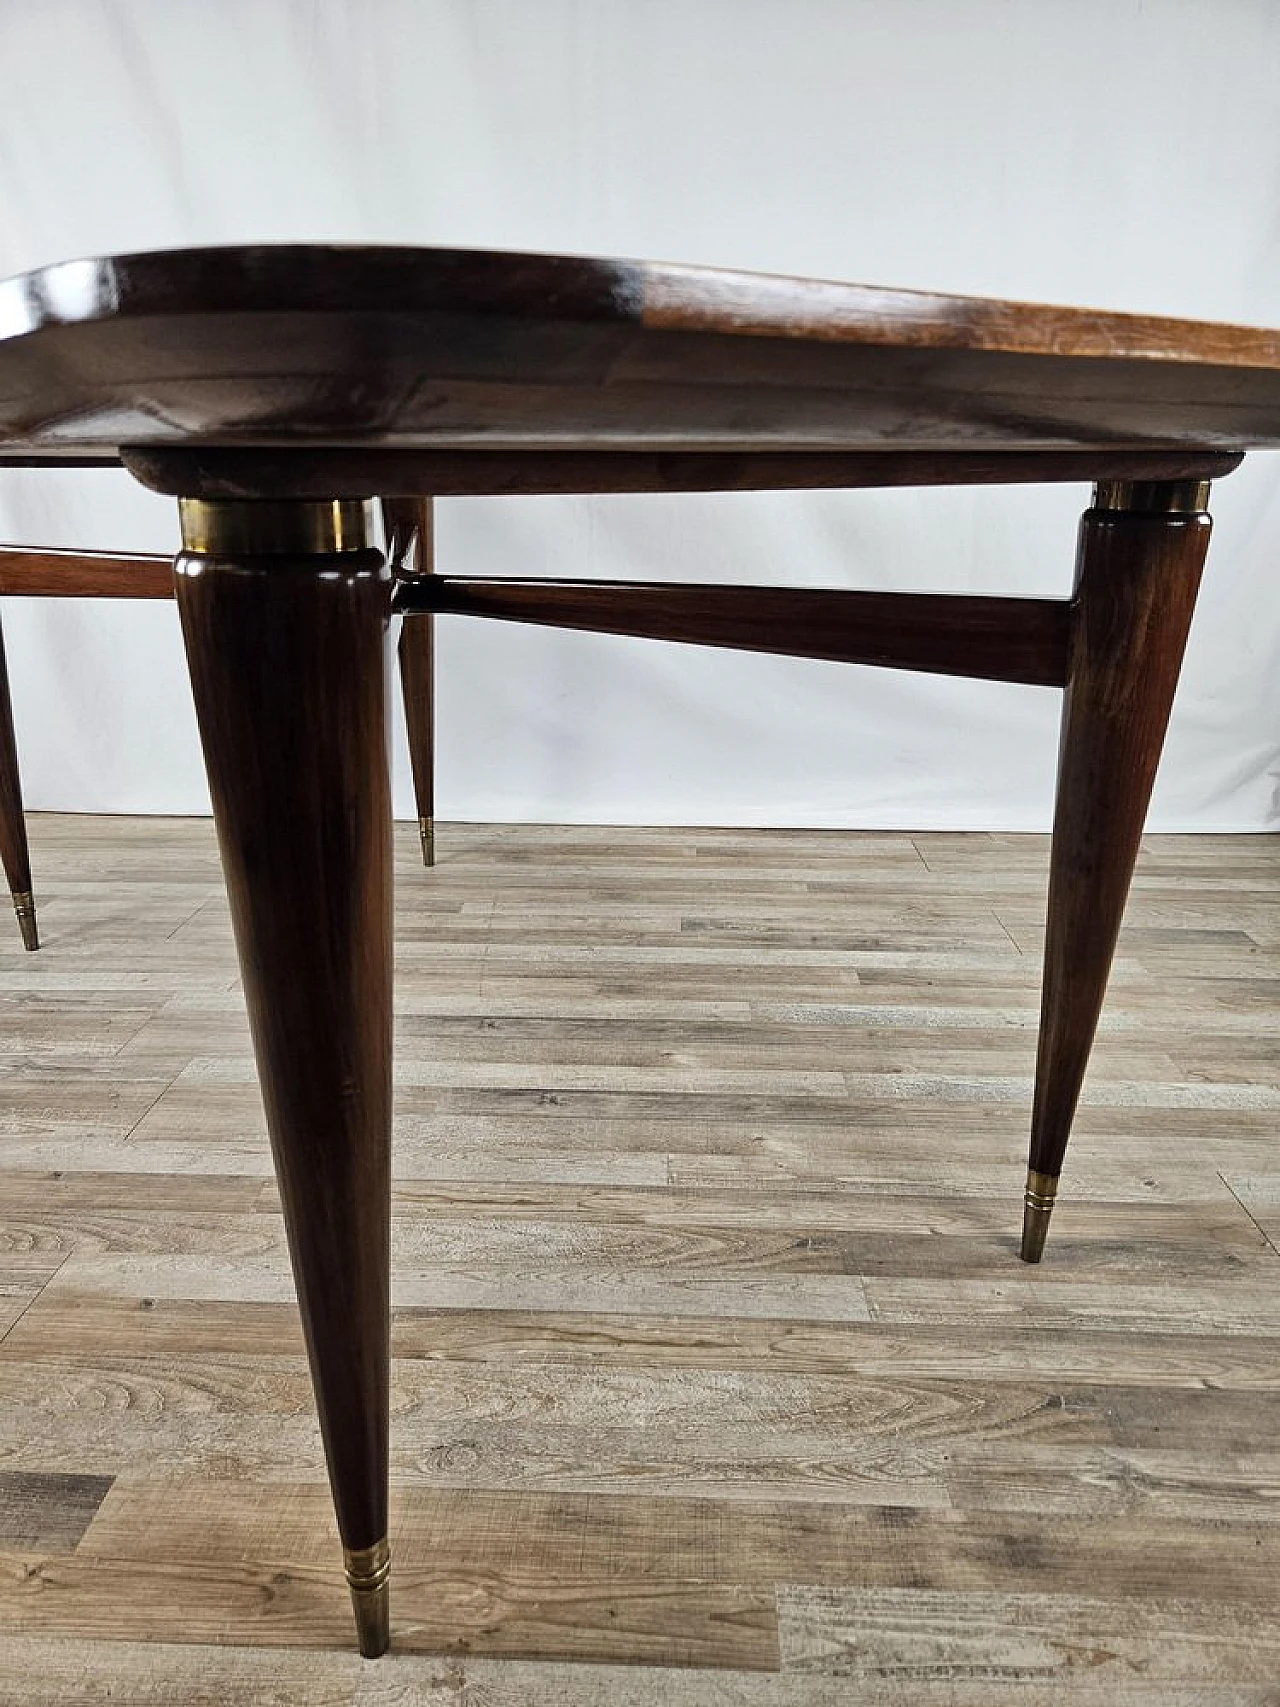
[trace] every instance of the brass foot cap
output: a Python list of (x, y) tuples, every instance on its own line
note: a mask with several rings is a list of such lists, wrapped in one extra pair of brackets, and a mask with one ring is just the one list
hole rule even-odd
[(16, 915), (25, 949), (34, 952), (39, 946), (34, 900), (32, 892), (14, 893), (13, 900)]
[(419, 818), (419, 825), (420, 838), (424, 865), (429, 868), (433, 867), (435, 863), (434, 852), (434, 820), (430, 818)]
[(1055, 1202), (1058, 1182), (1057, 1177), (1033, 1170), (1029, 1170), (1024, 1201), (1023, 1227), (1020, 1254), (1022, 1260), (1029, 1263), (1038, 1263), (1041, 1259)]
[(389, 1644), (389, 1583), (390, 1561), (388, 1541), (384, 1539), (365, 1549), (344, 1549), (344, 1562), (351, 1595), (360, 1652), (365, 1658), (375, 1658), (385, 1654)]

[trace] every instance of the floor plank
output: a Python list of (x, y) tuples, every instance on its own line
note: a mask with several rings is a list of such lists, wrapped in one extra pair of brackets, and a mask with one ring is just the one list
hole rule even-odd
[(442, 826), (437, 869), (422, 871), (411, 825), (397, 828), (397, 1112), (393, 1366), (394, 1655), (374, 1666), (356, 1656), (212, 834), (206, 822), (33, 817), (31, 831), (45, 946), (36, 957), (0, 940), (0, 1702), (437, 1703), (446, 1707), (830, 1707), (837, 1702), (938, 1707), (1264, 1707), (1280, 1674), (1280, 1053), (1280, 837), (1147, 839), (1044, 1265), (1029, 1272), (1014, 1254), (1036, 1025), (1047, 845), (1043, 837)]

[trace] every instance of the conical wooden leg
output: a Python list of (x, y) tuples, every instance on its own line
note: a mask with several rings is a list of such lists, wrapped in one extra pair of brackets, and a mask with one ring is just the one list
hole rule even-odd
[(1057, 797), (1051, 858), (1042, 1007), (1021, 1255), (1028, 1262), (1040, 1261), (1070, 1131), (1092, 1045), (1187, 639), (1210, 533), (1207, 482), (1100, 486), (1080, 526), (1072, 646), (1062, 719)]
[(2, 630), (0, 628), (0, 854), (25, 948), (32, 952), (39, 947), (15, 735)]
[(387, 1647), (387, 1508), (389, 1329), (389, 1154), (391, 1103), (391, 823), (385, 699), (390, 577), (379, 552), (362, 549), (364, 506), (206, 504), (183, 501), (184, 552), (176, 562), (176, 589), (254, 1044), (361, 1651), (374, 1656)]
[[(418, 613), (403, 622), (399, 646), (400, 673), (423, 860), (426, 867), (434, 866), (434, 618), (428, 613)], [(382, 504), (389, 555), (398, 575), (425, 575), (434, 572), (433, 509), (431, 497), (412, 499), (384, 499)]]

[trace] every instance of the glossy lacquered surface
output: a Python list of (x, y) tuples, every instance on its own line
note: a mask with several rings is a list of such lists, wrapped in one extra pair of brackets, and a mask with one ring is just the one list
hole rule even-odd
[(176, 561), (176, 590), (255, 1051), (342, 1542), (348, 1550), (369, 1550), (387, 1536), (391, 1058), (391, 806), (385, 718), (385, 670), (390, 578), (376, 550), (341, 555), (227, 560), (184, 554)]
[(0, 595), (143, 599), (171, 599), (173, 595), (173, 558), (154, 554), (132, 555), (0, 547)]
[[(1059, 1177), (1093, 1042), (1186, 645), (1211, 532), (1209, 514), (1160, 514), (1093, 509), (1080, 522), (1073, 627), (1063, 708), (1047, 914), (1043, 993), (1030, 1150), (1030, 1170), (1052, 1182)], [(1024, 1233), (1024, 1256), (1038, 1260)]]
[(442, 449), (312, 448), (251, 448), (124, 449), (120, 460), (139, 482), (156, 492), (219, 499), (329, 498), (337, 489), (354, 498), (400, 494), (411, 509), (424, 492), (435, 496), (683, 492), (871, 488), (907, 486), (1209, 479), (1230, 473), (1241, 461), (1241, 452), (1213, 452), (1202, 449), (1053, 451), (877, 450), (844, 451), (708, 450)]
[[(1064, 685), (1072, 615), (1067, 601), (865, 592), (840, 589), (766, 588), (751, 586), (434, 576), (428, 580), (399, 586), (396, 600), (405, 612), (440, 612), (699, 645), (1042, 685)], [(406, 623), (406, 634), (431, 618), (413, 614)]]
[(1269, 331), (642, 262), (435, 249), (285, 246), (193, 250), (71, 261), (0, 283), (0, 442), (13, 457), (115, 456), (121, 447), (217, 445), (544, 448), (1028, 449), (1186, 445), (1232, 449), (1280, 442), (1280, 335)]
[[(398, 649), (403, 701), (423, 862), (429, 867), (435, 864), (434, 756), (434, 619), (428, 613), (402, 625)], [(434, 566), (434, 511), (431, 497), (409, 499), (389, 498), (381, 506), (391, 566), (398, 578), (417, 579), (431, 576)]]
[(0, 860), (14, 905), (25, 946), (33, 950), (39, 946), (33, 904), (29, 854), (23, 809), (19, 766), (2, 629), (0, 629)]

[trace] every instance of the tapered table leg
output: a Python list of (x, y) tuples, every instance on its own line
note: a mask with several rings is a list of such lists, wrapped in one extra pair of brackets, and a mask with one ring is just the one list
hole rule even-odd
[(1207, 483), (1115, 484), (1098, 487), (1080, 526), (1071, 652), (1062, 719), (1056, 809), (1052, 843), (1042, 1007), (1021, 1255), (1029, 1263), (1041, 1257), (1072, 1122), (1098, 1020), (1186, 643), (1210, 533)]
[(388, 1641), (387, 1522), (389, 1323), (389, 1152), (391, 1105), (391, 822), (385, 699), (390, 577), (380, 553), (364, 548), (364, 505), (212, 504), (182, 501), (184, 552), (176, 561), (176, 591), (302, 1319), (362, 1653), (381, 1654)]
[[(423, 860), (427, 868), (434, 864), (434, 617), (429, 613), (419, 613), (403, 622), (399, 646), (400, 673)], [(398, 575), (425, 575), (434, 572), (433, 507), (431, 497), (411, 499), (384, 499), (382, 506), (390, 556)]]
[(39, 947), (15, 736), (2, 629), (0, 629), (0, 854), (25, 948), (32, 952)]

